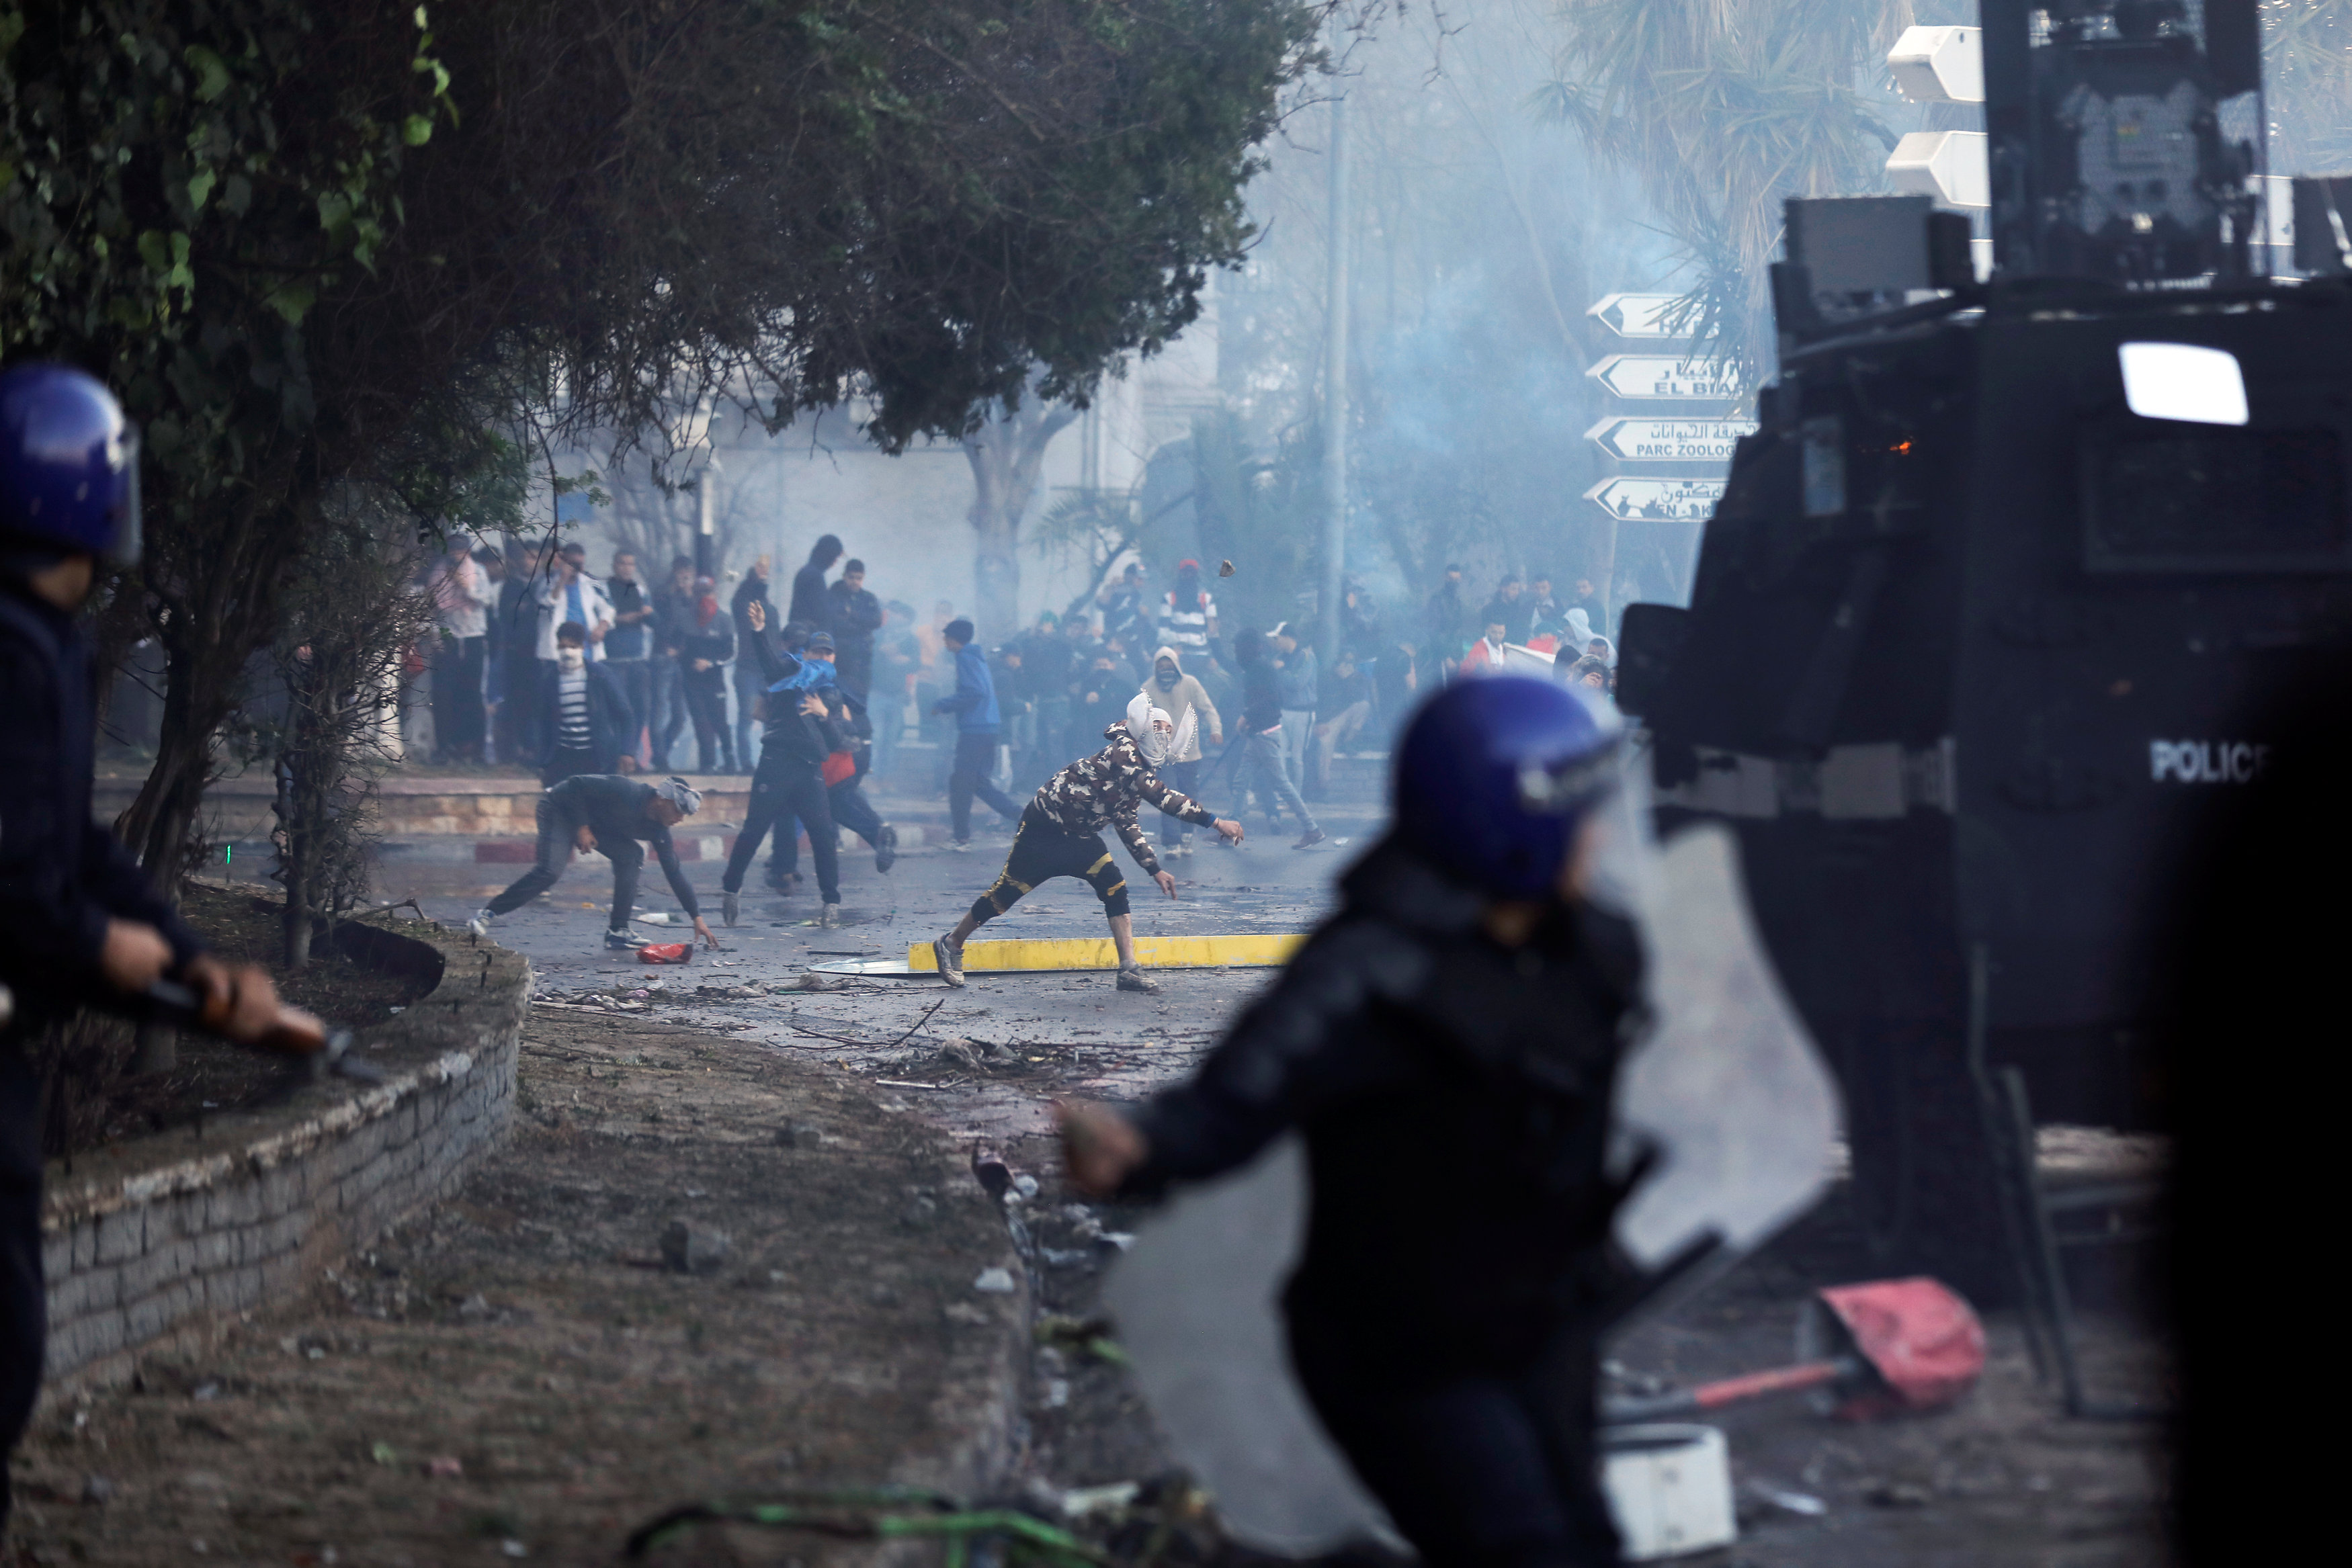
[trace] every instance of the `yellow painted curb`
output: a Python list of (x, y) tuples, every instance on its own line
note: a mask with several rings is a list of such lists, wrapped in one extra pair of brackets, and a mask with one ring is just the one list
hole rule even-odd
[[(1285, 963), (1306, 939), (1304, 934), (1137, 937), (1134, 944), (1139, 965), (1149, 967), (1277, 967)], [(1093, 938), (971, 941), (963, 949), (965, 972), (1025, 970), (1113, 970), (1117, 966), (1115, 944), (1108, 937)], [(912, 971), (936, 973), (937, 966), (929, 943), (909, 946), (907, 964)]]

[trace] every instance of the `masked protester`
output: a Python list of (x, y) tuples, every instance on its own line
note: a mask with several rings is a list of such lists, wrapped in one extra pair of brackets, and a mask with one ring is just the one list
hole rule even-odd
[(224, 1019), (221, 1031), (238, 1040), (258, 1040), (281, 1017), (266, 972), (222, 966), (91, 812), (97, 671), (80, 617), (102, 560), (121, 567), (139, 555), (138, 441), (115, 400), (94, 378), (64, 366), (27, 363), (0, 375), (0, 982), (8, 1002), (0, 1011), (0, 1530), (8, 1514), (8, 1459), (33, 1410), (44, 1363), (47, 1317), (42, 1257), (41, 1084), (25, 1052), (43, 1029), (84, 1004), (127, 1009), (156, 980), (173, 978), (196, 990)]
[(1161, 782), (1153, 771), (1187, 746), (1191, 738), (1143, 694), (1132, 698), (1123, 722), (1106, 727), (1104, 750), (1067, 765), (1040, 788), (1023, 811), (1004, 870), (953, 929), (932, 944), (940, 973), (950, 987), (963, 987), (963, 945), (982, 924), (1008, 911), (1024, 894), (1053, 877), (1071, 876), (1088, 883), (1102, 903), (1118, 959), (1118, 990), (1154, 994), (1160, 986), (1143, 974), (1134, 956), (1129, 892), (1099, 832), (1104, 826), (1115, 827), (1135, 861), (1170, 899), (1176, 896), (1175, 880), (1155, 860), (1138, 820), (1139, 806), (1147, 801), (1165, 813), (1213, 828), (1234, 843), (1244, 837), (1240, 823), (1221, 819)]
[[(1175, 789), (1188, 796), (1195, 796), (1202, 760), (1202, 737), (1205, 733), (1209, 746), (1223, 746), (1222, 720), (1202, 682), (1183, 670), (1178, 650), (1170, 644), (1156, 649), (1152, 674), (1142, 692), (1154, 707), (1168, 713), (1183, 744), (1174, 748), (1158, 771)], [(1167, 817), (1161, 823), (1160, 846), (1170, 858), (1188, 857), (1192, 852), (1191, 824), (1177, 817)]]
[(1399, 751), (1393, 829), (1341, 882), (1343, 903), (1189, 1080), (1126, 1112), (1087, 1103), (1057, 1107), (1071, 1177), (1086, 1193), (1139, 1198), (1238, 1168), (1288, 1128), (1303, 1133), (1312, 1178), (1307, 1243), (1284, 1296), (1291, 1361), (1324, 1426), (1425, 1563), (1599, 1566), (1618, 1562), (1618, 1541), (1599, 1487), (1595, 1431), (1597, 1322), (1610, 1291), (1609, 1227), (1622, 1193), (1602, 1166), (1620, 1043), (1640, 992), (1641, 953), (1632, 926), (1585, 901), (1589, 814), (1606, 789), (1613, 741), (1575, 695), (1548, 682), (1506, 676), (1448, 686), (1416, 716)]

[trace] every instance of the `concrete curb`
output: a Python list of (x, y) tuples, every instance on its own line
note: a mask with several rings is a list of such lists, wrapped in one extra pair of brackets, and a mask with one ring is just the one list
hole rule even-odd
[(522, 956), (420, 923), (401, 933), (349, 922), (347, 939), (379, 961), (436, 969), (440, 984), (395, 1019), (362, 1032), (357, 1047), (389, 1075), (380, 1085), (337, 1079), (300, 1089), (286, 1100), (53, 1163), (45, 1174), (43, 1252), (48, 1293), (48, 1396), (82, 1383), (124, 1377), (140, 1352), (205, 1339), (221, 1313), (247, 1311), (299, 1290), (312, 1271), (451, 1189), (507, 1131), (512, 1113), (520, 1029), (530, 1003), (530, 967)]

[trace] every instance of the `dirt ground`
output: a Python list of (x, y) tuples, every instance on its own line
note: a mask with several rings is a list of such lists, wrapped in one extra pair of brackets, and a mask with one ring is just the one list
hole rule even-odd
[[(134, 1385), (52, 1401), (16, 1464), (19, 1563), (445, 1564), (528, 1558), (572, 1564), (614, 1562), (627, 1531), (669, 1507), (711, 1496), (826, 1484), (953, 1480), (940, 1444), (981, 1413), (1005, 1409), (1024, 1295), (975, 1290), (983, 1270), (1016, 1264), (1002, 1218), (972, 1178), (966, 1152), (870, 1087), (830, 1068), (659, 1023), (540, 1009), (527, 1026), (516, 1134), (451, 1200), (320, 1277), (307, 1301), (234, 1324), (209, 1354), (149, 1359)], [(656, 1563), (829, 1561), (805, 1540), (709, 1533), (656, 1553)], [(727, 1237), (725, 1256), (706, 1274), (667, 1266), (662, 1236), (675, 1221)]]

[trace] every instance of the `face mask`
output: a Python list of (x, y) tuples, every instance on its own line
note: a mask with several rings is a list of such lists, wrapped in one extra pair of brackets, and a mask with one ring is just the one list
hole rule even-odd
[(585, 660), (584, 650), (579, 647), (564, 646), (558, 649), (558, 660), (559, 666), (567, 673), (581, 670), (584, 665)]
[(1157, 684), (1163, 689), (1172, 689), (1179, 680), (1179, 674), (1172, 670), (1162, 669), (1155, 671)]

